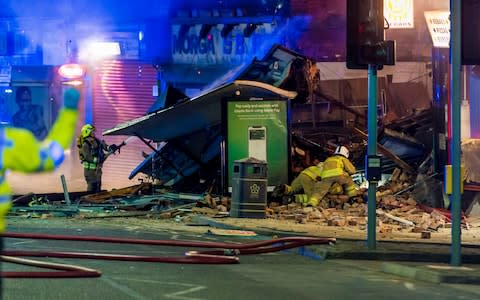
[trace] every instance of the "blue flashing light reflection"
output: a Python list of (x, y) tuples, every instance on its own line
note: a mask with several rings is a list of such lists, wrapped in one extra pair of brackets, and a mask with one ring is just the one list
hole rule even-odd
[(144, 39), (144, 32), (143, 31), (139, 31), (138, 34), (138, 40), (141, 41)]
[(438, 85), (436, 85), (435, 90), (435, 100), (436, 102), (440, 102), (441, 92), (441, 87)]

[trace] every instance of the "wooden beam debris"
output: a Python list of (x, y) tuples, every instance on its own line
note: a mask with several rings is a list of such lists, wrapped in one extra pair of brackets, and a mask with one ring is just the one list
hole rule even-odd
[(377, 209), (376, 211), (377, 215), (382, 216), (384, 216), (398, 222), (408, 226), (415, 226), (415, 224), (411, 221), (398, 217), (395, 216), (380, 209)]
[(80, 198), (80, 202), (99, 203), (104, 202), (113, 198), (118, 198), (142, 194), (151, 194), (152, 184), (150, 183), (141, 183), (141, 184), (114, 190), (108, 191), (104, 191), (97, 193), (84, 196)]
[[(411, 174), (416, 174), (416, 171), (408, 164), (381, 144), (377, 143), (378, 148), (379, 152), (399, 165), (403, 169)], [(362, 138), (366, 139), (368, 138), (368, 134), (359, 129), (355, 127), (354, 130), (357, 134), (359, 134)]]

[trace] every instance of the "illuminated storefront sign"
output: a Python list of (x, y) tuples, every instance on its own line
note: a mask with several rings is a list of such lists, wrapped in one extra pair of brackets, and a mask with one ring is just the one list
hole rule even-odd
[(190, 26), (186, 29), (182, 29), (182, 25), (172, 25), (172, 58), (174, 63), (189, 64), (233, 64), (245, 61), (255, 56), (260, 49), (262, 44), (268, 39), (276, 38), (272, 34), (274, 25), (265, 23), (260, 25), (256, 26), (255, 31), (249, 36), (245, 36), (245, 30), (246, 24), (242, 24), (236, 25), (228, 35), (222, 37), (222, 31), (223, 25), (212, 26), (206, 35), (201, 33), (202, 29), (202, 24)]
[(413, 0), (384, 0), (384, 16), (388, 22), (390, 28), (414, 28), (414, 19)]
[(450, 11), (426, 11), (424, 13), (430, 34), (431, 35), (434, 47), (443, 48), (449, 48), (450, 36), (450, 19), (449, 21)]

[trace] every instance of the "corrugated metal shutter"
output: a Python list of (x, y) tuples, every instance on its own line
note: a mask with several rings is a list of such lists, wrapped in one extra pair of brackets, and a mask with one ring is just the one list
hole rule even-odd
[[(118, 124), (144, 115), (155, 100), (152, 94), (152, 87), (156, 82), (156, 71), (151, 65), (134, 60), (116, 61), (105, 61), (95, 72), (93, 87), (93, 122), (99, 133)], [(118, 144), (126, 139), (129, 143), (121, 149), (120, 155), (111, 156), (105, 163), (103, 171), (102, 184), (102, 189), (120, 188), (138, 184), (138, 179), (129, 180), (128, 177), (131, 171), (143, 160), (142, 151), (149, 153), (152, 151), (136, 137), (118, 136), (107, 136), (103, 139), (109, 144)]]

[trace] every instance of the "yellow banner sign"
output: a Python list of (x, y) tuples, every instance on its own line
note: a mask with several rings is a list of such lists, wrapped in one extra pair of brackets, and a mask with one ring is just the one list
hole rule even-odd
[(414, 28), (414, 19), (413, 0), (384, 0), (384, 16), (388, 22), (389, 28)]

